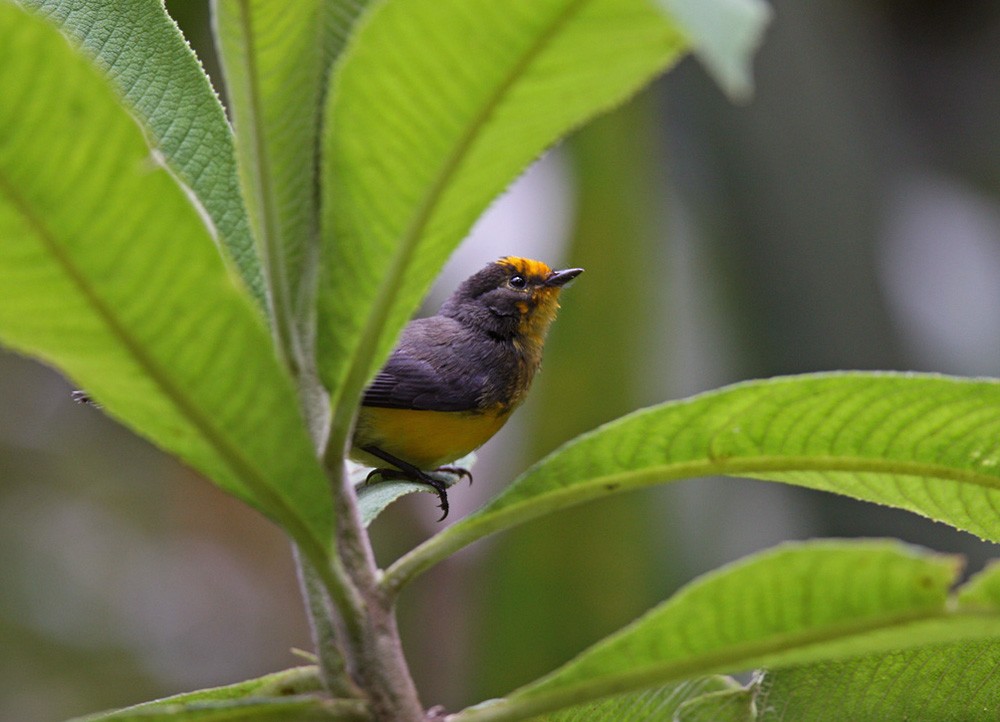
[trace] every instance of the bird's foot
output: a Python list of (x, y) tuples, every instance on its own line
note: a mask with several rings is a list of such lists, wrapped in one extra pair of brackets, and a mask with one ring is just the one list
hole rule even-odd
[(379, 481), (408, 481), (426, 484), (434, 489), (439, 498), (439, 507), (443, 512), (438, 521), (443, 521), (449, 514), (449, 505), (447, 495), (447, 485), (442, 481), (437, 479), (425, 472), (415, 469), (406, 471), (393, 468), (374, 468), (367, 476), (364, 483), (367, 484), (371, 483), (374, 477), (379, 477)]

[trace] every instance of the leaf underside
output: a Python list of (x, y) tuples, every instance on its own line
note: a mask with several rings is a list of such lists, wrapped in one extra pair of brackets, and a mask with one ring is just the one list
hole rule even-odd
[(242, 278), (260, 304), (264, 302), (262, 278), (238, 184), (232, 133), (218, 98), (193, 51), (161, 3), (138, 0), (16, 0), (47, 18), (96, 60), (127, 103), (135, 118), (142, 124), (150, 143), (181, 182), (194, 192)]

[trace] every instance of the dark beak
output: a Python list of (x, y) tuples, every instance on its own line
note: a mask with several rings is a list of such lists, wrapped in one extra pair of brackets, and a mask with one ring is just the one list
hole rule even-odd
[(550, 287), (559, 287), (563, 286), (585, 271), (581, 268), (574, 268), (565, 270), (553, 271), (546, 279), (543, 285)]

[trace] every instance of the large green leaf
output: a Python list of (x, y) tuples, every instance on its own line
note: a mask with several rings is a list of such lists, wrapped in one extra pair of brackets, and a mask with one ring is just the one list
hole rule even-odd
[(995, 640), (973, 640), (944, 645), (934, 645), (914, 650), (901, 650), (844, 661), (834, 661), (779, 670), (766, 674), (756, 698), (757, 715), (748, 719), (770, 722), (781, 720), (809, 720), (813, 722), (880, 722), (884, 720), (933, 720), (937, 722), (995, 722), (1000, 716), (1000, 686), (997, 682), (997, 669), (1000, 662), (1000, 644)]
[[(997, 670), (1000, 663), (1000, 644), (995, 640), (970, 640), (946, 645), (937, 645), (911, 650), (899, 650), (846, 661), (834, 661), (767, 672), (758, 685), (754, 685), (758, 720), (806, 719), (816, 722), (833, 722), (846, 719), (862, 722), (876, 722), (889, 719), (923, 719), (941, 722), (992, 722), (1000, 717), (1000, 686), (997, 682)], [(1000, 569), (993, 567), (977, 576), (960, 590), (958, 601), (971, 608), (977, 605), (987, 607), (999, 599)]]
[(953, 557), (934, 555), (892, 542), (824, 542), (785, 545), (701, 577), (629, 626), (593, 646), (546, 677), (518, 689), (502, 700), (461, 712), (453, 718), (457, 722), (513, 720), (595, 698), (710, 673), (745, 670), (757, 666), (782, 667), (961, 640), (1000, 640), (1000, 600), (995, 587), (972, 602), (947, 594), (962, 565)]
[(127, 101), (136, 119), (142, 124), (151, 144), (162, 154), (168, 166), (197, 197), (247, 285), (262, 303), (264, 290), (237, 178), (232, 135), (217, 97), (196, 57), (161, 3), (144, 0), (16, 0), (46, 16), (74, 41), (92, 54)]
[(328, 486), (298, 412), (293, 386), (278, 362), (262, 319), (215, 249), (201, 215), (145, 142), (143, 134), (97, 67), (67, 43), (53, 25), (3, 1), (0, 10), (0, 228), (0, 342), (53, 364), (82, 386), (115, 417), (215, 480), (221, 487), (257, 507), (285, 527), (315, 563), (323, 563), (332, 529), (331, 503)]
[(999, 542), (1000, 536), (1000, 382), (913, 374), (877, 373), (840, 373), (807, 375), (749, 382), (633, 413), (577, 438), (534, 466), (485, 507), (420, 546), (390, 568), (386, 584), (396, 587), (440, 558), (485, 535), (577, 503), (620, 492), (684, 478), (713, 475), (754, 477), (824, 490), (912, 511)]
[(267, 0), (215, 0), (214, 5), (219, 50), (226, 76), (229, 101), (234, 120), (241, 181), (244, 190), (267, 283), (278, 336), (296, 368), (311, 363), (311, 349), (303, 346), (313, 320), (318, 230), (318, 145), (322, 101), (330, 63), (345, 41), (349, 28), (365, 3), (348, 0), (299, 0), (293, 3), (278, 3)]
[(623, 101), (678, 58), (685, 45), (679, 32), (649, 0), (411, 0), (378, 3), (364, 16), (337, 69), (326, 112), (323, 164), (323, 265), (320, 284), (320, 369), (335, 398), (334, 443), (342, 442), (357, 397), (447, 257), (486, 205), (547, 147), (592, 116)]

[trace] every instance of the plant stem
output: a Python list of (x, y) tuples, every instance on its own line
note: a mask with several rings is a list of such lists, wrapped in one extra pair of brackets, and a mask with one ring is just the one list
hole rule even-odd
[(362, 606), (338, 609), (346, 624), (349, 671), (356, 681), (368, 694), (374, 719), (387, 722), (421, 722), (425, 716), (404, 656), (395, 618), (392, 597), (383, 593), (369, 540), (358, 511), (356, 496), (342, 461), (339, 465), (339, 483), (334, 484), (334, 507), (338, 514), (336, 527), (339, 556), (362, 600)]
[(301, 589), (306, 605), (306, 610), (312, 636), (313, 643), (317, 653), (322, 681), (328, 692), (336, 698), (356, 698), (361, 696), (360, 691), (352, 684), (347, 672), (345, 659), (334, 623), (335, 616), (331, 607), (329, 597), (320, 579), (302, 555), (298, 547), (293, 544), (293, 551)]
[[(358, 510), (357, 499), (343, 462), (349, 429), (347, 424), (335, 424), (330, 433), (331, 441), (324, 444), (329, 425), (328, 402), (325, 394), (312, 392), (308, 383), (316, 377), (306, 372), (297, 378), (303, 410), (318, 453), (327, 448), (326, 461), (336, 516), (336, 554), (332, 555), (330, 567), (317, 566), (296, 547), (295, 557), (324, 682), (331, 693), (340, 696), (357, 696), (359, 687), (367, 696), (374, 720), (388, 722), (421, 722), (425, 716), (404, 656), (394, 613), (394, 595), (385, 593), (380, 584), (380, 573)], [(341, 450), (332, 464), (329, 453), (330, 447)]]

